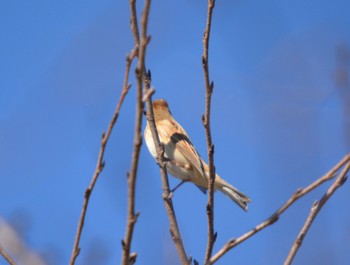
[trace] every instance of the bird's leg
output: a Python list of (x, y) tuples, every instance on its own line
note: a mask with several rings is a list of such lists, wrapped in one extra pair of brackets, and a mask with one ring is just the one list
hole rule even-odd
[(171, 193), (174, 193), (176, 189), (177, 189), (181, 186), (183, 185), (181, 184), (185, 184), (183, 183), (188, 182), (188, 180), (183, 180), (171, 190)]
[(175, 191), (176, 190), (186, 182), (190, 181), (188, 180), (183, 180), (178, 184), (171, 190), (170, 191), (168, 198), (172, 198), (173, 194)]

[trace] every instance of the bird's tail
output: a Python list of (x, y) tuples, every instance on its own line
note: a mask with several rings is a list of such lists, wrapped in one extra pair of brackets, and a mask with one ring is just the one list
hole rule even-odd
[(216, 189), (222, 192), (226, 195), (241, 207), (244, 211), (248, 211), (248, 203), (251, 201), (249, 197), (231, 185), (220, 177), (221, 176), (216, 175), (215, 182), (215, 189)]

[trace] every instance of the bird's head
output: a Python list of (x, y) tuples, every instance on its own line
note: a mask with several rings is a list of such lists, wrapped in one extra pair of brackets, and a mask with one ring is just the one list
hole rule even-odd
[(166, 100), (162, 99), (158, 99), (154, 101), (153, 102), (153, 106), (154, 116), (156, 121), (164, 119), (171, 117), (171, 112), (170, 112), (168, 104)]

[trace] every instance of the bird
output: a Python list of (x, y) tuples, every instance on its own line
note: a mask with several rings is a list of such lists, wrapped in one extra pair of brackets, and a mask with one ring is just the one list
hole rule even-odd
[[(181, 183), (172, 190), (173, 191), (178, 187), (185, 182), (193, 182), (201, 191), (205, 193), (208, 187), (209, 173), (209, 167), (203, 160), (192, 143), (188, 135), (181, 125), (174, 119), (169, 108), (167, 101), (163, 99), (157, 99), (152, 102), (155, 122), (160, 141), (164, 148), (164, 159), (165, 157), (167, 171), (173, 176), (181, 180)], [(249, 197), (216, 174), (215, 178), (214, 189), (220, 191), (226, 195), (245, 211), (248, 211), (248, 203), (251, 201)], [(144, 138), (149, 151), (154, 158), (157, 159), (157, 152), (148, 120), (146, 126), (144, 133)]]

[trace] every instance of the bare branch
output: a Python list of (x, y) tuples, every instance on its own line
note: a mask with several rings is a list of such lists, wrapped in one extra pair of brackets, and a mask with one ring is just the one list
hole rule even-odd
[(149, 88), (145, 87), (145, 89), (142, 101), (144, 102), (148, 102), (152, 96), (155, 92), (155, 90), (152, 86), (152, 88)]
[(345, 165), (345, 166), (342, 171), (334, 182), (324, 195), (320, 200), (315, 202), (312, 207), (309, 215), (305, 223), (295, 241), (288, 255), (284, 264), (285, 265), (290, 265), (292, 262), (303, 241), (311, 226), (317, 215), (321, 209), (338, 188), (344, 184), (347, 178), (346, 175), (348, 172), (350, 168), (350, 162)]
[[(144, 107), (142, 86), (143, 80), (143, 75), (145, 71), (145, 60), (146, 48), (149, 40), (146, 36), (146, 31), (150, 6), (150, 0), (146, 0), (141, 19), (142, 26), (142, 36), (139, 43), (136, 44), (139, 48), (138, 53), (138, 62), (136, 70), (137, 90), (137, 101), (135, 133), (134, 143), (134, 147), (131, 171), (128, 177), (129, 190), (128, 191), (128, 212), (126, 232), (125, 238), (122, 242), (123, 249), (122, 262), (123, 265), (129, 265), (131, 244), (134, 226), (135, 223), (139, 214), (135, 212), (135, 188), (138, 164), (139, 157), (142, 141), (142, 136), (141, 132), (143, 107)], [(131, 28), (134, 35), (134, 40), (137, 41), (136, 34), (138, 34), (137, 23), (135, 27), (132, 21), (136, 21), (136, 13), (131, 13)], [(135, 1), (130, 0), (130, 9), (135, 11)]]
[(131, 63), (136, 55), (136, 47), (127, 58), (126, 61), (126, 66), (124, 78), (123, 87), (119, 100), (114, 113), (110, 122), (106, 133), (102, 133), (101, 145), (98, 158), (96, 167), (91, 180), (90, 184), (86, 190), (84, 196), (84, 200), (78, 225), (72, 252), (71, 256), (70, 265), (75, 264), (75, 261), (80, 251), (79, 244), (83, 227), (90, 196), (97, 180), (104, 167), (105, 164), (103, 160), (106, 146), (114, 126), (116, 122), (120, 112), (121, 107), (123, 103), (124, 99), (130, 88), (128, 81)]
[(211, 98), (214, 86), (212, 81), (210, 84), (209, 71), (209, 58), (208, 56), (210, 32), (211, 28), (212, 15), (215, 4), (215, 0), (208, 0), (208, 8), (206, 26), (204, 33), (203, 40), (203, 48), (202, 63), (204, 74), (206, 93), (205, 116), (203, 114), (203, 124), (205, 128), (206, 137), (208, 154), (209, 171), (208, 192), (207, 212), (208, 218), (208, 235), (206, 251), (204, 264), (208, 263), (211, 256), (216, 236), (214, 232), (214, 189), (215, 177), (214, 154), (214, 146), (212, 142), (211, 133), (210, 122), (211, 102)]
[[(154, 92), (154, 89), (150, 87), (151, 78), (150, 73), (146, 73), (145, 61), (141, 54), (139, 54), (139, 59), (143, 64), (143, 69), (144, 97), (144, 101), (147, 102), (147, 112), (146, 116), (150, 127), (158, 155), (157, 159), (160, 169), (163, 192), (163, 198), (170, 225), (170, 232), (182, 264), (191, 264), (191, 259), (187, 258), (180, 232), (178, 226), (174, 209), (170, 195), (169, 181), (167, 176), (166, 165), (164, 161), (164, 153), (163, 146), (161, 145), (156, 127), (154, 117), (151, 98)], [(130, 0), (130, 8), (131, 30), (133, 33), (135, 44), (141, 47), (149, 42), (150, 38), (147, 34), (148, 13), (145, 9), (150, 7), (150, 0), (146, 0), (145, 7), (141, 22), (141, 39), (140, 39), (137, 21), (135, 0)], [(140, 79), (138, 79), (138, 86), (142, 85)]]
[(139, 34), (137, 18), (136, 7), (136, 0), (129, 0), (130, 12), (130, 26), (134, 39), (134, 43), (135, 45), (139, 45), (140, 43), (140, 38)]
[(160, 142), (154, 118), (152, 104), (151, 99), (148, 99), (147, 104), (147, 118), (152, 134), (153, 139), (156, 147), (157, 153), (157, 158), (158, 164), (160, 168), (160, 172), (161, 176), (163, 193), (163, 199), (170, 225), (170, 232), (179, 256), (180, 260), (183, 265), (191, 264), (191, 258), (187, 257), (180, 232), (177, 222), (176, 216), (172, 201), (170, 194), (171, 194), (169, 184), (166, 167), (166, 163), (164, 157), (164, 150), (162, 145)]
[(4, 257), (4, 258), (8, 263), (8, 264), (12, 265), (16, 265), (14, 261), (11, 257), (0, 244), (0, 255)]
[(217, 253), (212, 256), (210, 260), (210, 264), (212, 264), (219, 260), (221, 257), (231, 249), (236, 246), (243, 242), (265, 228), (274, 223), (278, 220), (281, 214), (285, 211), (294, 203), (299, 199), (319, 186), (325, 182), (334, 178), (337, 171), (347, 163), (350, 161), (350, 154), (347, 154), (342, 160), (327, 173), (312, 183), (308, 186), (304, 188), (299, 189), (292, 195), (288, 201), (284, 204), (273, 214), (263, 222), (258, 225), (251, 230), (239, 237), (231, 240), (226, 243)]

